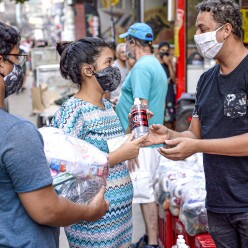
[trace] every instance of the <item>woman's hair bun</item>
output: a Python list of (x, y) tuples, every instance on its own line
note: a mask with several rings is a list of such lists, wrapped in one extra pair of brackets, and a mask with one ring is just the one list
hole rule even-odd
[(58, 52), (60, 56), (61, 56), (63, 52), (67, 49), (68, 49), (68, 47), (73, 43), (71, 42), (65, 41), (67, 42), (61, 42), (57, 43), (56, 48), (56, 49)]

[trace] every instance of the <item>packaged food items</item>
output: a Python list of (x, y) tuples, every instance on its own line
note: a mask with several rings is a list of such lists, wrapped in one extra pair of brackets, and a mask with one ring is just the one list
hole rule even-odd
[(109, 168), (109, 156), (94, 146), (85, 141), (66, 134), (63, 130), (51, 127), (44, 127), (39, 129), (44, 141), (44, 150), (53, 179), (53, 185), (58, 194), (77, 203), (87, 203), (97, 194), (102, 186), (106, 186), (106, 180), (108, 176)]

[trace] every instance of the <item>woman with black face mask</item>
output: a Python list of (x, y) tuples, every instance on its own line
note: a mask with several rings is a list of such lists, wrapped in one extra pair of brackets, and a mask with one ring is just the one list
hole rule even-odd
[(127, 167), (124, 161), (137, 157), (140, 145), (147, 136), (144, 136), (136, 140), (132, 141), (133, 133), (126, 142), (110, 154), (107, 145), (107, 140), (117, 137), (124, 137), (124, 131), (116, 114), (110, 102), (103, 98), (104, 92), (110, 92), (116, 89), (120, 83), (121, 77), (119, 69), (113, 65), (114, 59), (113, 54), (109, 46), (102, 39), (96, 38), (84, 38), (72, 43), (63, 43), (57, 45), (57, 50), (61, 56), (60, 65), (61, 74), (64, 78), (69, 79), (78, 86), (79, 90), (76, 94), (66, 101), (56, 113), (51, 123), (52, 126), (62, 129), (73, 136), (86, 141), (92, 144), (104, 152), (109, 153), (109, 162), (110, 168), (110, 172), (107, 181), (105, 197), (109, 202), (110, 206), (108, 212), (98, 222), (82, 222), (65, 228), (66, 233), (70, 247), (106, 247), (110, 248), (123, 247), (129, 247), (131, 244), (132, 232), (132, 204), (133, 188)]

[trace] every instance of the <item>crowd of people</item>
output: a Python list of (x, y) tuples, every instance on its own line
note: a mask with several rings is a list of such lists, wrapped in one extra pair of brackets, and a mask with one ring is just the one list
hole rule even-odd
[[(89, 143), (109, 155), (109, 173), (106, 187), (102, 187), (94, 199), (87, 204), (78, 204), (57, 195), (52, 185), (52, 178), (47, 164), (42, 137), (34, 125), (23, 119), (12, 115), (4, 110), (4, 102), (7, 97), (23, 89), (24, 70), (23, 66), (28, 56), (20, 48), (20, 35), (15, 28), (0, 22), (0, 190), (0, 247), (59, 247), (59, 227), (64, 226), (70, 247), (149, 248), (158, 248), (158, 211), (155, 188), (158, 178), (157, 174), (161, 156), (174, 160), (182, 160), (198, 152), (203, 153), (207, 195), (206, 199), (209, 233), (213, 238), (217, 248), (248, 248), (248, 197), (246, 192), (248, 165), (248, 113), (247, 109), (248, 79), (248, 51), (242, 43), (242, 20), (238, 4), (231, 0), (204, 0), (197, 5), (196, 31), (194, 38), (198, 53), (202, 58), (218, 60), (218, 64), (201, 75), (197, 86), (196, 101), (189, 129), (183, 132), (175, 132), (175, 90), (176, 76), (171, 54), (171, 45), (165, 41), (160, 42), (154, 53), (153, 48), (154, 33), (150, 26), (144, 23), (135, 23), (124, 33), (119, 36), (126, 41), (115, 46), (113, 54), (113, 45), (99, 38), (89, 37), (80, 39), (74, 42), (62, 42), (57, 44), (56, 48), (60, 56), (60, 71), (63, 78), (68, 79), (79, 88), (78, 92), (64, 102), (54, 116), (50, 126), (61, 129), (66, 133)], [(134, 98), (139, 98), (142, 104), (147, 106), (150, 126), (149, 133), (135, 139), (130, 120), (130, 109), (134, 102)], [(145, 233), (136, 244), (132, 244), (132, 203), (140, 204), (145, 224)], [(115, 138), (123, 138), (125, 134), (129, 134), (128, 139), (115, 150), (110, 152), (106, 141)]]

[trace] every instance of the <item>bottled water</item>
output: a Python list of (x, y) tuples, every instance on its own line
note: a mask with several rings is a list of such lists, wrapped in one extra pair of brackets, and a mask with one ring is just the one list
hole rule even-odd
[(148, 122), (146, 110), (147, 110), (147, 106), (141, 103), (140, 99), (139, 98), (135, 98), (134, 103), (130, 110), (132, 118), (132, 130), (133, 130), (135, 134), (135, 138), (138, 138), (145, 134), (149, 132)]

